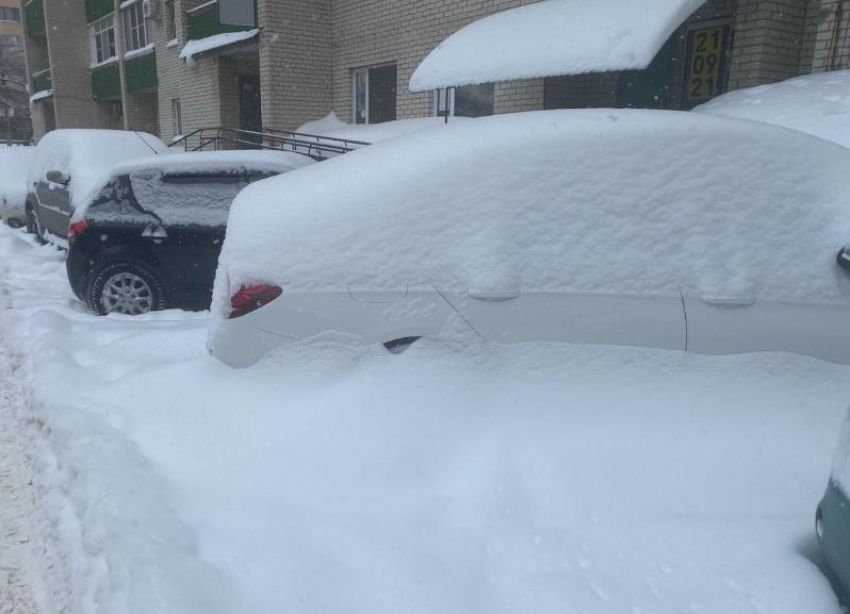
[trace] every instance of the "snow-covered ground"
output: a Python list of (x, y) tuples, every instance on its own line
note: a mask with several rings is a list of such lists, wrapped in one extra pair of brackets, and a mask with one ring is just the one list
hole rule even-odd
[[(206, 316), (169, 312), (142, 318), (96, 318), (85, 313), (68, 289), (61, 254), (5, 227), (0, 228), (0, 284), (8, 309), (0, 314), (0, 332), (9, 352), (21, 355), (19, 371), (0, 368), (4, 387), (17, 380), (30, 416), (35, 487), (54, 526), (73, 592), (73, 612), (88, 614), (301, 612), (507, 613), (840, 613), (829, 584), (807, 556), (814, 551), (813, 520), (850, 394), (848, 368), (788, 355), (756, 355), (718, 358), (648, 350), (536, 345), (497, 346), (452, 336), (420, 342), (400, 357), (333, 336), (293, 345), (248, 370), (230, 370), (205, 354)], [(0, 555), (0, 592), (6, 572)]]

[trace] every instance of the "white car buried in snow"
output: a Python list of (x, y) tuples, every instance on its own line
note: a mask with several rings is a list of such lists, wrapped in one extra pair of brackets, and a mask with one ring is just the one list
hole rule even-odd
[(546, 112), (485, 118), (396, 139), (247, 188), (234, 203), (218, 271), (209, 344), (213, 354), (231, 366), (249, 366), (272, 348), (328, 331), (349, 333), (394, 349), (453, 324), (501, 342), (548, 341), (654, 347), (716, 354), (756, 351), (789, 351), (850, 364), (850, 276), (836, 264), (835, 254), (850, 238), (847, 196), (850, 192), (850, 151), (804, 134), (755, 122), (673, 112), (595, 110)]

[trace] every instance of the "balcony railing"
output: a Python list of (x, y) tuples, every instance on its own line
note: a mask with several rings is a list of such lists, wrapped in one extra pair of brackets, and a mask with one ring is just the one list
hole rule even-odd
[(189, 40), (199, 40), (218, 34), (247, 31), (256, 26), (237, 26), (221, 23), (219, 8), (219, 4), (217, 0), (213, 0), (187, 11), (188, 33)]
[(46, 69), (44, 70), (33, 73), (32, 78), (33, 90), (33, 94), (45, 91), (52, 89), (51, 69)]

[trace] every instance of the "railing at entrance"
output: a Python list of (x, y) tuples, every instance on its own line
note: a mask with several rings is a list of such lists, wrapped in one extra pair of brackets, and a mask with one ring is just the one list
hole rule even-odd
[(258, 149), (293, 152), (308, 156), (316, 160), (322, 160), (349, 152), (362, 147), (369, 146), (366, 142), (293, 132), (268, 130), (263, 132), (258, 132), (228, 128), (218, 127), (214, 128), (202, 128), (180, 138), (171, 144), (171, 148), (181, 148), (185, 151), (210, 151)]

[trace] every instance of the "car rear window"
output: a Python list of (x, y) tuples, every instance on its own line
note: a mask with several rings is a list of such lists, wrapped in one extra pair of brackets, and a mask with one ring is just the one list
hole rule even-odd
[(230, 206), (237, 194), (252, 181), (257, 174), (241, 172), (236, 173), (214, 174), (183, 173), (179, 174), (162, 174), (158, 172), (141, 172), (133, 174), (131, 178), (133, 192), (140, 207), (155, 214), (167, 225), (206, 226), (222, 226), (226, 224)]

